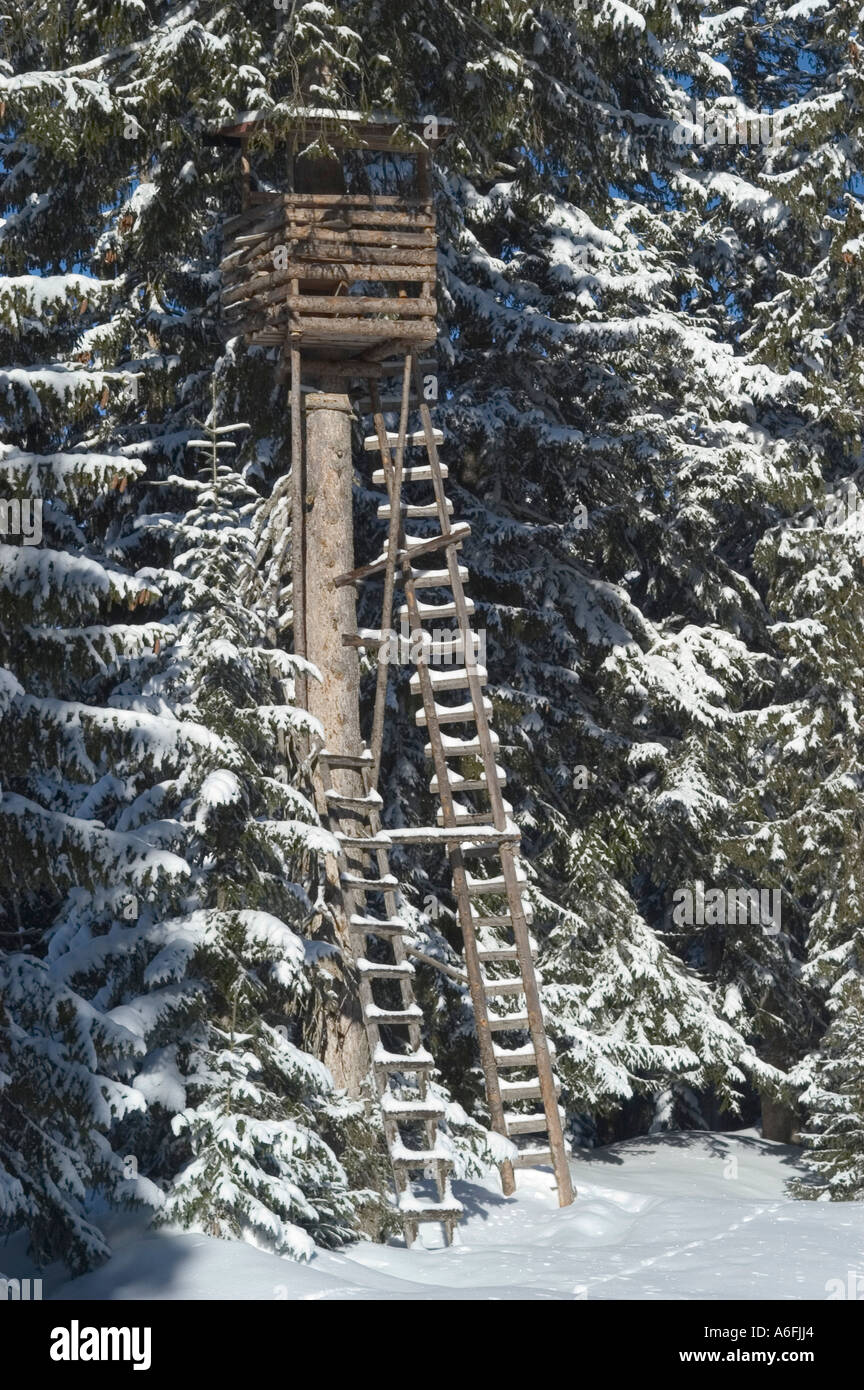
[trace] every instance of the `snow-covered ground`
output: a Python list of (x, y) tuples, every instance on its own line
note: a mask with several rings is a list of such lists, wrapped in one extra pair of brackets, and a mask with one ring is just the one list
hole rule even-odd
[(836, 1299), (856, 1288), (864, 1296), (864, 1205), (793, 1201), (784, 1194), (784, 1182), (798, 1170), (798, 1151), (762, 1141), (754, 1131), (731, 1134), (684, 1134), (635, 1139), (573, 1159), (578, 1198), (570, 1209), (559, 1210), (547, 1172), (520, 1173), (517, 1196), (505, 1200), (496, 1185), (456, 1184), (468, 1212), (452, 1249), (415, 1249), (361, 1243), (337, 1253), (319, 1252), (309, 1263), (299, 1264), (246, 1246), (191, 1233), (142, 1231), (139, 1217), (112, 1218), (111, 1235), (116, 1255), (98, 1271), (67, 1282), (47, 1271), (46, 1296), (85, 1300), (136, 1299), (342, 1300), (347, 1299), (634, 1299)]

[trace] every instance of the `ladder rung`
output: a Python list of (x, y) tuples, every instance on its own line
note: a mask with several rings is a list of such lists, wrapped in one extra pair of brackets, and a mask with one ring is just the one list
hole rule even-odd
[[(507, 881), (503, 875), (491, 878), (482, 879), (467, 875), (467, 883), (469, 894), (480, 896), (498, 894), (507, 894)], [(526, 882), (523, 874), (520, 878), (517, 874), (517, 882), (521, 884)]]
[[(414, 482), (431, 481), (433, 476), (431, 465), (420, 465), (403, 468), (402, 477), (403, 482)], [(387, 480), (384, 469), (377, 469), (373, 472), (372, 479), (373, 484), (385, 484)], [(448, 477), (448, 467), (443, 463), (439, 465), (441, 478)]]
[(343, 849), (359, 850), (370, 853), (374, 851), (390, 847), (391, 843), (389, 835), (382, 831), (373, 836), (360, 837), (347, 835), (337, 831), (336, 838)]
[(511, 1160), (513, 1168), (518, 1169), (530, 1168), (542, 1164), (554, 1165), (554, 1158), (550, 1150), (530, 1150), (526, 1149), (519, 1152), (517, 1157)]
[[(443, 670), (431, 670), (427, 673), (434, 691), (444, 691), (467, 688), (469, 684), (469, 672), (464, 666), (447, 671)], [(487, 677), (487, 672), (485, 667), (478, 665), (471, 667), (470, 674), (475, 675), (481, 684), (485, 684)], [(421, 689), (419, 672), (410, 677), (410, 690), (416, 694)]]
[[(399, 509), (400, 513), (407, 518), (414, 518), (435, 517), (439, 515), (439, 508), (437, 503), (423, 504), (401, 503)], [(391, 508), (389, 503), (379, 504), (377, 511), (377, 517), (382, 520), (389, 520), (391, 515)], [(454, 510), (452, 502), (447, 499), (445, 503), (445, 510), (448, 515), (452, 515)]]
[[(422, 621), (450, 618), (457, 616), (457, 605), (455, 601), (437, 604), (419, 602), (417, 606), (419, 616)], [(464, 612), (468, 617), (475, 612), (474, 601), (466, 597), (464, 601)], [(403, 604), (398, 607), (397, 613), (399, 617), (407, 619), (409, 615), (408, 604)]]
[[(487, 791), (488, 785), (485, 772), (473, 778), (466, 778), (448, 769), (448, 785), (452, 790), (460, 793), (470, 791)], [(496, 774), (499, 787), (504, 786), (507, 779), (505, 769), (496, 766)], [(439, 788), (437, 774), (430, 781), (430, 792), (438, 793)]]
[[(481, 915), (472, 908), (472, 917), (474, 921), (475, 929), (481, 930), (486, 928), (499, 927), (512, 927), (512, 916), (508, 913), (489, 915)], [(526, 923), (531, 924), (534, 918), (533, 909), (529, 904), (524, 904), (524, 916)]]
[[(496, 830), (494, 826), (479, 826), (468, 830), (458, 827), (406, 827), (389, 830), (388, 834), (393, 845), (416, 844), (459, 844), (466, 854), (479, 853), (481, 831), (485, 832), (482, 836), (482, 847), (494, 849), (503, 844), (519, 842), (519, 834), (518, 829)], [(477, 843), (478, 849), (471, 849)]]
[[(467, 702), (456, 706), (448, 706), (435, 703), (434, 708), (437, 722), (441, 725), (474, 721), (476, 712), (473, 702)], [(418, 726), (425, 726), (427, 722), (426, 710), (421, 708), (416, 711), (415, 722)], [(492, 711), (492, 701), (484, 697), (482, 702), (484, 711), (489, 715)]]
[(403, 1054), (389, 1052), (379, 1043), (376, 1048), (373, 1057), (373, 1061), (376, 1068), (385, 1073), (412, 1072), (428, 1072), (436, 1069), (434, 1058), (427, 1050), (421, 1047), (411, 1052)]
[(489, 996), (514, 996), (524, 993), (525, 986), (521, 976), (514, 979), (491, 981), (484, 981), (484, 992)]
[(438, 1118), (444, 1115), (447, 1109), (444, 1103), (432, 1096), (417, 1100), (403, 1100), (389, 1092), (385, 1092), (381, 1099), (381, 1110), (386, 1119), (401, 1122), (419, 1121)]
[(370, 790), (364, 797), (353, 797), (341, 794), (331, 789), (327, 789), (326, 794), (328, 805), (340, 809), (348, 809), (362, 811), (368, 811), (372, 809), (377, 809), (383, 806), (382, 798), (376, 790)]
[[(440, 569), (424, 571), (411, 568), (415, 589), (441, 588), (450, 586), (450, 574), (448, 569)], [(463, 566), (458, 566), (458, 574), (460, 579), (464, 581), (468, 580), (468, 569)]]
[(368, 878), (347, 873), (341, 873), (340, 878), (343, 887), (349, 891), (380, 892), (395, 891), (398, 887), (398, 880), (395, 876), (390, 874), (376, 878)]
[(391, 1161), (395, 1166), (406, 1167), (423, 1168), (432, 1163), (439, 1164), (446, 1164), (449, 1169), (453, 1167), (453, 1158), (452, 1151), (443, 1145), (432, 1149), (412, 1150), (400, 1144), (397, 1148), (391, 1149), (390, 1154)]
[(518, 848), (521, 838), (521, 834), (517, 827), (511, 825), (506, 830), (496, 832), (497, 838), (490, 835), (481, 839), (477, 838), (479, 832), (487, 828), (479, 826), (474, 829), (468, 828), (461, 828), (465, 841), (462, 848), (465, 857), (492, 859), (496, 857), (498, 848), (505, 844)]
[(512, 1031), (523, 1031), (529, 1029), (529, 1019), (527, 1013), (516, 1013), (505, 1017), (492, 1015), (487, 1015), (489, 1027), (491, 1032)]
[[(497, 963), (516, 962), (520, 959), (517, 947), (498, 947), (478, 950), (478, 956), (481, 962)], [(536, 959), (532, 952), (532, 960)]]
[(352, 913), (349, 924), (352, 931), (384, 937), (398, 935), (412, 935), (411, 929), (406, 922), (398, 918), (380, 919)]
[(536, 1054), (532, 1045), (523, 1048), (512, 1050), (503, 1049), (495, 1045), (494, 1050), (496, 1064), (497, 1068), (518, 1067), (529, 1067), (536, 1064)]
[(361, 975), (368, 979), (391, 979), (398, 980), (411, 978), (415, 973), (413, 965), (409, 962), (399, 962), (394, 964), (378, 963), (360, 957), (355, 963), (357, 968)]
[[(499, 1083), (502, 1099), (509, 1101), (516, 1101), (538, 1099), (542, 1099), (542, 1092), (539, 1082), (512, 1082), (501, 1078)], [(556, 1081), (554, 1086), (556, 1095), (561, 1091), (560, 1083)]]
[[(485, 750), (482, 746), (479, 738), (465, 739), (442, 735), (441, 742), (445, 758), (476, 757), (482, 757)], [(490, 730), (489, 737), (493, 749), (498, 748), (500, 741), (498, 735)], [(424, 748), (424, 752), (427, 758), (432, 758), (432, 748), (431, 743), (427, 743)]]
[[(410, 557), (414, 552), (422, 553), (439, 549), (451, 544), (461, 544), (471, 533), (470, 523), (464, 522), (459, 522), (447, 531), (429, 536), (405, 535), (399, 546), (398, 554), (406, 553)], [(383, 559), (386, 559), (389, 538), (385, 538)]]
[[(548, 1128), (548, 1122), (544, 1112), (526, 1115), (518, 1112), (510, 1112), (504, 1111), (504, 1120), (508, 1136), (530, 1133), (532, 1134), (546, 1132)], [(563, 1119), (563, 1111), (559, 1105), (559, 1112)]]
[(371, 766), (372, 760), (371, 750), (366, 749), (360, 756), (333, 753), (323, 748), (318, 755), (319, 760), (326, 762), (330, 769), (336, 769), (362, 771)]
[(412, 1194), (402, 1193), (399, 1199), (399, 1210), (409, 1221), (414, 1222), (440, 1221), (448, 1219), (457, 1219), (464, 1213), (464, 1207), (453, 1197), (437, 1203), (423, 1203)]
[(419, 1022), (422, 1018), (422, 1010), (415, 1002), (403, 1009), (388, 1009), (372, 1003), (364, 1005), (364, 1015), (366, 1019), (380, 1027), (387, 1025), (394, 1026), (405, 1025)]
[[(492, 824), (491, 812), (470, 812), (461, 810), (455, 813), (455, 824), (459, 826), (486, 825)], [(444, 825), (443, 807), (437, 812), (436, 820), (439, 825)]]
[[(424, 447), (427, 441), (425, 431), (421, 430), (406, 434), (405, 441), (406, 447)], [(380, 444), (377, 433), (364, 437), (364, 451), (369, 452), (380, 452)], [(399, 437), (398, 432), (387, 431), (387, 444), (393, 449), (397, 448)], [(434, 444), (439, 445), (444, 443), (444, 433), (436, 428), (433, 432)]]

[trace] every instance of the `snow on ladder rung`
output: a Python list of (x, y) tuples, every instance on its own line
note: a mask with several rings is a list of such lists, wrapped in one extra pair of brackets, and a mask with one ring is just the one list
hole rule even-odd
[(526, 1149), (519, 1152), (511, 1161), (513, 1169), (525, 1169), (540, 1165), (554, 1165), (554, 1157), (550, 1150), (530, 1150)]
[[(548, 1122), (544, 1111), (532, 1114), (526, 1114), (505, 1111), (503, 1116), (508, 1136), (512, 1136), (520, 1134), (534, 1134), (548, 1131)], [(560, 1118), (564, 1119), (564, 1111), (562, 1107), (558, 1106)]]
[[(468, 890), (471, 895), (504, 894), (507, 890), (507, 881), (503, 875), (492, 878), (475, 878), (470, 874), (466, 876)], [(527, 884), (527, 876), (518, 861), (514, 866), (516, 881), (520, 884)]]
[[(418, 570), (412, 568), (412, 576), (416, 590), (417, 589), (450, 587), (450, 574), (448, 569)], [(469, 576), (467, 566), (457, 566), (459, 579), (466, 582)]]
[[(402, 477), (403, 482), (412, 482), (433, 481), (433, 471), (429, 464), (403, 468)], [(373, 471), (372, 480), (374, 484), (384, 484), (388, 481), (384, 468)], [(439, 468), (441, 478), (448, 477), (449, 471), (446, 464), (440, 463)]]
[(511, 979), (507, 979), (484, 981), (483, 986), (485, 994), (489, 997), (517, 996), (523, 994), (525, 990), (525, 985), (521, 976)]
[[(406, 447), (424, 447), (427, 442), (426, 432), (422, 430), (406, 433), (405, 440)], [(380, 452), (381, 447), (378, 434), (374, 433), (364, 438), (364, 452)], [(388, 431), (386, 435), (387, 443), (392, 451), (398, 446), (399, 438), (398, 432)], [(435, 429), (432, 432), (434, 444), (441, 445), (444, 441), (444, 435), (441, 430)]]
[(373, 789), (361, 797), (352, 797), (328, 788), (325, 794), (328, 805), (341, 809), (350, 809), (363, 811), (382, 808), (383, 801), (379, 793)]
[(450, 1218), (457, 1219), (464, 1213), (464, 1207), (456, 1198), (450, 1197), (441, 1202), (434, 1202), (420, 1198), (409, 1192), (402, 1192), (399, 1197), (399, 1211), (412, 1221), (422, 1222), (429, 1221), (439, 1221)]
[(376, 1047), (373, 1056), (373, 1063), (379, 1070), (389, 1073), (395, 1072), (428, 1071), (436, 1069), (435, 1061), (431, 1053), (422, 1047), (407, 1053), (396, 1053), (390, 1052), (379, 1042)]
[(445, 1163), (452, 1167), (453, 1159), (453, 1152), (444, 1142), (438, 1143), (432, 1148), (422, 1149), (412, 1149), (397, 1141), (390, 1149), (391, 1162), (399, 1166), (421, 1168), (433, 1163), (437, 1164)]
[[(479, 914), (472, 905), (471, 914), (476, 930), (482, 930), (486, 928), (512, 927), (512, 917), (510, 913), (492, 914), (487, 915)], [(530, 925), (534, 919), (534, 913), (531, 904), (523, 902), (523, 913), (526, 923)], [(532, 942), (532, 950), (537, 948)]]
[[(462, 776), (448, 769), (448, 784), (451, 789), (458, 792), (475, 791), (484, 791), (489, 790), (485, 772), (474, 778)], [(499, 787), (506, 784), (507, 775), (504, 769), (496, 765), (496, 774)], [(436, 794), (439, 789), (438, 778), (436, 774), (430, 781), (430, 791)]]
[[(542, 1099), (542, 1093), (539, 1081), (535, 1082), (527, 1082), (511, 1081), (501, 1078), (499, 1084), (502, 1100), (508, 1101)], [(562, 1088), (560, 1082), (556, 1079), (554, 1083), (556, 1096)]]
[(487, 1014), (489, 1027), (491, 1032), (512, 1031), (524, 1031), (529, 1029), (529, 1018), (527, 1013), (517, 1013), (507, 1016), (502, 1016)]
[[(435, 703), (434, 709), (436, 720), (440, 724), (460, 723), (475, 720), (476, 713), (473, 701), (454, 706), (448, 706)], [(427, 722), (426, 710), (420, 707), (415, 714), (415, 723), (419, 726), (425, 726)], [(482, 702), (485, 713), (492, 714), (492, 701), (485, 697)]]
[(415, 1002), (402, 1009), (390, 1009), (371, 1003), (364, 1006), (364, 1015), (366, 1019), (380, 1027), (385, 1025), (396, 1026), (418, 1023), (422, 1020), (422, 1010)]
[(355, 961), (356, 968), (361, 975), (368, 979), (391, 980), (409, 979), (415, 975), (414, 966), (408, 961), (393, 963), (385, 963), (375, 962), (364, 958), (360, 958)]
[(349, 920), (349, 926), (353, 931), (382, 936), (390, 936), (402, 934), (412, 936), (411, 928), (403, 919), (397, 918), (380, 919), (359, 914), (352, 914)]
[[(484, 752), (479, 738), (463, 739), (453, 736), (441, 735), (441, 743), (445, 758), (474, 757), (482, 757)], [(500, 742), (499, 737), (495, 732), (490, 730), (489, 737), (492, 747), (497, 748)], [(424, 748), (424, 752), (427, 758), (432, 758), (432, 743), (427, 743)]]
[(382, 1095), (380, 1105), (385, 1119), (401, 1122), (422, 1121), (428, 1119), (442, 1118), (446, 1112), (446, 1105), (434, 1096), (427, 1096), (421, 1099), (413, 1100), (402, 1099), (388, 1091)]
[[(437, 604), (421, 602), (417, 603), (418, 615), (421, 621), (429, 621), (457, 617), (457, 606), (455, 600), (444, 603)], [(466, 597), (464, 601), (464, 612), (469, 616), (475, 612), (474, 601)], [(397, 615), (401, 618), (408, 619), (410, 615), (408, 605), (404, 603), (397, 608)]]
[(345, 872), (340, 875), (340, 881), (343, 887), (349, 891), (386, 892), (398, 890), (399, 882), (395, 875), (389, 874), (376, 878), (366, 877)]
[[(455, 689), (469, 688), (469, 676), (476, 676), (481, 685), (486, 683), (487, 677), (487, 671), (485, 667), (477, 665), (470, 668), (462, 667), (457, 667), (450, 669), (429, 669), (428, 674), (429, 680), (433, 690), (442, 692)], [(410, 678), (409, 685), (412, 693), (417, 694), (421, 689), (421, 679), (419, 673), (414, 673)]]
[(516, 1049), (504, 1049), (493, 1043), (493, 1049), (497, 1068), (522, 1067), (529, 1067), (536, 1064), (536, 1054), (532, 1044)]

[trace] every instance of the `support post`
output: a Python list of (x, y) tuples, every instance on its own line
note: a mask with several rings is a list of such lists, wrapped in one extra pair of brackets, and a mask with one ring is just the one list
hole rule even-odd
[[(356, 634), (356, 600), (353, 586), (334, 587), (333, 579), (353, 564), (353, 477), (350, 400), (346, 394), (323, 390), (306, 396), (305, 505), (305, 626), (307, 657), (324, 676), (323, 683), (309, 679), (307, 709), (321, 722), (328, 751), (357, 757), (362, 751), (359, 709), (359, 658), (357, 649), (343, 645), (343, 633)], [(353, 1098), (360, 1094), (370, 1066), (369, 1050), (355, 981), (339, 960), (333, 959), (326, 967), (333, 976), (333, 1009), (327, 1018), (323, 1057), (339, 1087), (344, 1087)], [(341, 906), (337, 861), (327, 855), (325, 866), (334, 923), (345, 963), (353, 959), (349, 925)], [(362, 774), (346, 769), (332, 769), (332, 787), (344, 796), (364, 796)]]

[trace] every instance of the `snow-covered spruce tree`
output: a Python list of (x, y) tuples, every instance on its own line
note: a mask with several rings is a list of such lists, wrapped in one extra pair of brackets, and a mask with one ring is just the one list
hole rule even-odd
[[(10, 25), (6, 47), (3, 261), (5, 432), (22, 492), (46, 496), (45, 546), (16, 553), (5, 567), (4, 655), (12, 749), (4, 782), (4, 872), (11, 986), (4, 998), (5, 1095), (14, 1115), (25, 1085), (55, 1154), (47, 1168), (34, 1145), (18, 1145), (10, 1122), (9, 1220), (25, 1215), (45, 1257), (61, 1254), (81, 1266), (105, 1250), (81, 1214), (84, 1191), (110, 1182), (128, 1196), (159, 1202), (159, 1189), (169, 1188), (167, 1212), (221, 1230), (242, 1230), (291, 1252), (343, 1238), (365, 1194), (347, 1195), (338, 1146), (360, 1190), (376, 1166), (375, 1137), (335, 1099), (322, 1069), (296, 1045), (297, 1018), (310, 1003), (318, 949), (307, 954), (300, 936), (319, 837), (311, 808), (289, 786), (290, 755), (278, 743), (292, 722), (288, 660), (260, 650), (261, 628), (226, 605), (238, 577), (222, 571), (225, 630), (239, 636), (234, 652), (208, 625), (206, 597), (216, 572), (195, 571), (188, 541), (199, 528), (204, 567), (230, 531), (216, 494), (188, 492), (184, 448), (209, 406), (209, 376), (221, 346), (207, 302), (215, 290), (217, 188), (233, 174), (199, 144), (202, 114), (194, 107), (207, 33), (167, 6), (154, 23), (137, 11), (113, 15), (100, 33), (82, 7), (72, 6), (44, 26)], [(241, 373), (231, 419), (255, 418), (250, 467), (280, 447), (266, 439), (276, 410), (271, 370), (252, 360)], [(39, 983), (47, 1032), (24, 1006), (18, 982), (28, 971)], [(113, 1118), (147, 1100), (147, 1115), (115, 1134), (115, 1157), (105, 1137)], [(236, 561), (249, 522), (234, 515)], [(246, 88), (226, 96), (223, 110), (243, 104)], [(229, 512), (241, 493), (231, 482)]]
[[(293, 731), (307, 722), (286, 703), (294, 668), (289, 656), (269, 646), (263, 626), (238, 584), (253, 562), (252, 518), (260, 496), (223, 458), (232, 447), (231, 426), (222, 429), (210, 421), (212, 456), (181, 488), (191, 500), (173, 532), (174, 563), (186, 580), (174, 643), (142, 692), (144, 700), (166, 704), (180, 719), (194, 721), (209, 737), (166, 790), (184, 825), (193, 889), (182, 915), (158, 927), (163, 949), (145, 968), (142, 994), (119, 1010), (142, 1018), (152, 1048), (135, 1081), (152, 1102), (147, 1122), (129, 1128), (148, 1151), (159, 1131), (154, 1108), (171, 1117), (177, 1141), (155, 1156), (157, 1171), (171, 1183), (162, 1217), (225, 1235), (249, 1235), (281, 1251), (308, 1255), (313, 1239), (330, 1245), (346, 1238), (363, 1194), (349, 1194), (344, 1172), (327, 1142), (357, 1111), (328, 1094), (332, 1085), (324, 1068), (295, 1044), (300, 1030), (295, 1016), (309, 993), (307, 944), (297, 932), (313, 914), (302, 883), (315, 878), (315, 854), (328, 843), (307, 800), (291, 786)], [(171, 1026), (163, 1039), (147, 1025), (154, 998), (177, 985), (187, 1001), (183, 1031)], [(162, 527), (165, 514), (140, 520)]]
[[(726, 938), (717, 971), (743, 1014), (751, 1014), (762, 1054), (785, 1066), (813, 1053), (821, 1030), (817, 996), (847, 988), (860, 966), (861, 866), (861, 523), (856, 494), (861, 465), (860, 202), (853, 179), (861, 164), (862, 73), (854, 32), (858, 12), (843, 4), (810, 13), (769, 6), (747, 11), (742, 20), (705, 20), (700, 91), (712, 113), (704, 128), (715, 135), (687, 185), (706, 201), (697, 247), (707, 293), (727, 308), (725, 337), (754, 361), (801, 379), (794, 399), (768, 390), (750, 436), (764, 454), (762, 505), (738, 510), (726, 555), (737, 572), (747, 575), (758, 597), (758, 622), (745, 639), (765, 653), (765, 693), (742, 708), (734, 742), (716, 751), (731, 775), (721, 854), (748, 882), (779, 887), (783, 895), (783, 931), (771, 944)], [(788, 1107), (771, 1115), (773, 1138), (790, 1137), (793, 1112)], [(794, 1073), (805, 1082), (812, 1069), (806, 1061)], [(712, 45), (723, 65), (710, 61)]]

